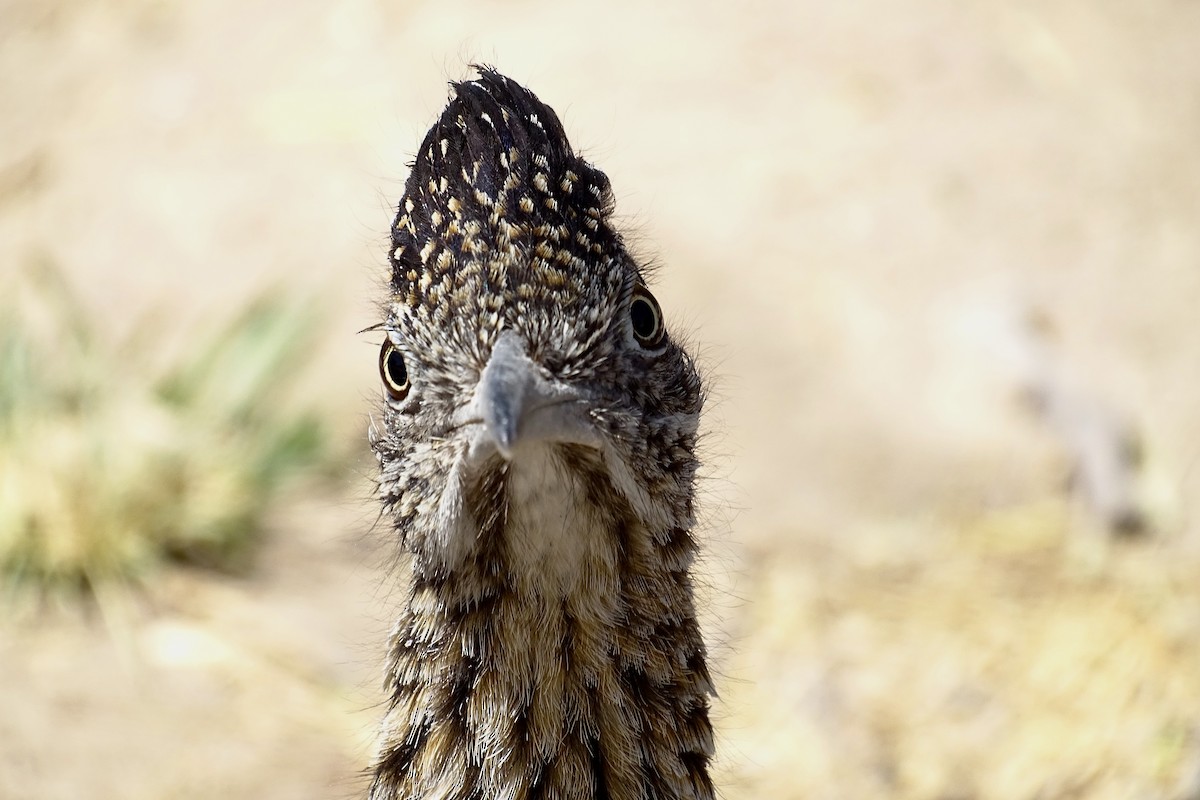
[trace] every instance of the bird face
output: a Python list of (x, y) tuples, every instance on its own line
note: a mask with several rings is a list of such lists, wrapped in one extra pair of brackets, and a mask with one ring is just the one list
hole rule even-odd
[(407, 183), (393, 232), (392, 277), (379, 364), (384, 396), (382, 427), (371, 440), (381, 465), (380, 494), (418, 568), (448, 575), (501, 540), (538, 550), (543, 539), (579, 543), (592, 529), (624, 525), (655, 535), (690, 526), (695, 442), (703, 392), (693, 363), (666, 329), (662, 312), (611, 223), (612, 199), (607, 178), (573, 153), (555, 113), (525, 89), (485, 69), (478, 80), (456, 85), (456, 95), (425, 139)]

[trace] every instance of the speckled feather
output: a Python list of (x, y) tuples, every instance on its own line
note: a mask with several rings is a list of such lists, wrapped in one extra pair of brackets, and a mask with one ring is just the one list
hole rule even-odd
[[(662, 800), (714, 797), (707, 766), (714, 747), (707, 706), (712, 689), (695, 612), (691, 579), (695, 442), (704, 393), (692, 361), (672, 338), (648, 353), (633, 340), (629, 299), (645, 277), (612, 226), (613, 196), (606, 176), (573, 153), (557, 115), (522, 86), (485, 67), (476, 80), (455, 84), (450, 102), (419, 148), (392, 231), (392, 279), (384, 329), (407, 365), (413, 388), (402, 403), (386, 402), (371, 442), (381, 464), (379, 495), (413, 564), (407, 602), (393, 630), (386, 681), (389, 701), (372, 770), (371, 800), (524, 800)], [(497, 456), (476, 469), (463, 468), (467, 447), (454, 416), (472, 394), (498, 337), (513, 330), (543, 375), (584, 388), (593, 401), (586, 410), (603, 446), (552, 444), (509, 462)]]

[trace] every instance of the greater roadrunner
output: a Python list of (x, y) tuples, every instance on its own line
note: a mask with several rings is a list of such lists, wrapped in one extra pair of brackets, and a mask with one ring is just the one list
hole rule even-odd
[(697, 548), (692, 537), (696, 438), (704, 391), (693, 362), (667, 330), (658, 304), (612, 223), (613, 197), (607, 176), (573, 153), (557, 115), (526, 89), (489, 68), (478, 68), (479, 79), (454, 85), (450, 102), (419, 148), (392, 231), (391, 280), (379, 364), (386, 402), (371, 441), (381, 466), (379, 494), (413, 566), (406, 605), (391, 635), (386, 684), (389, 700), (372, 769), (371, 799), (524, 800), (661, 800), (714, 797), (707, 767), (714, 748), (707, 703), (712, 690), (688, 572)]

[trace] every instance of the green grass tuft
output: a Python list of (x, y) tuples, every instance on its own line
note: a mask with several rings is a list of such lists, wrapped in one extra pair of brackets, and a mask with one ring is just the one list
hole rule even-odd
[(165, 368), (155, 366), (148, 336), (113, 347), (88, 323), (90, 319), (58, 272), (45, 264), (7, 292), (0, 304), (0, 581), (10, 594), (27, 590), (92, 594), (109, 585), (142, 582), (167, 559), (227, 570), (245, 570), (260, 539), (265, 515), (287, 481), (329, 465), (327, 436), (314, 411), (295, 408), (291, 393), (318, 329), (312, 307), (275, 292), (259, 298), (210, 338), (190, 340), (186, 358)]

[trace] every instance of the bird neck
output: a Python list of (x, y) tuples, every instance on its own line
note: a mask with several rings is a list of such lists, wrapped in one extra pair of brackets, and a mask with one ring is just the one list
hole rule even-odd
[[(712, 689), (694, 606), (689, 568), (696, 548), (687, 528), (649, 531), (627, 513), (599, 506), (573, 518), (575, 530), (531, 530), (514, 503), (512, 512), (497, 517), (493, 531), (480, 526), (474, 551), (455, 572), (423, 568), (416, 558), (408, 601), (391, 637), (387, 685), (390, 698), (374, 768), (371, 800), (418, 800), (556, 797), (566, 800), (709, 800), (714, 796), (707, 765), (714, 749), (707, 705)], [(531, 551), (532, 539), (554, 543)]]

